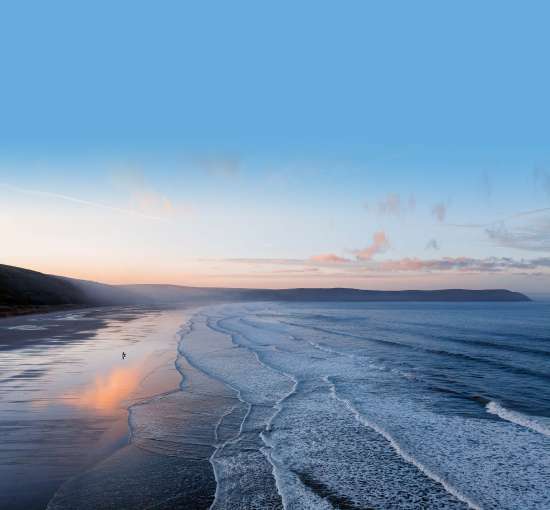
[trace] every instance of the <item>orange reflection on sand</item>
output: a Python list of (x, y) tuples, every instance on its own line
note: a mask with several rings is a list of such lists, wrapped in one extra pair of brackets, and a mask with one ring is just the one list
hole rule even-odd
[(97, 375), (92, 383), (80, 392), (70, 394), (68, 402), (78, 407), (91, 408), (108, 411), (120, 408), (123, 401), (127, 399), (138, 386), (140, 382), (142, 375), (141, 367), (119, 367), (115, 368), (105, 375), (101, 374)]

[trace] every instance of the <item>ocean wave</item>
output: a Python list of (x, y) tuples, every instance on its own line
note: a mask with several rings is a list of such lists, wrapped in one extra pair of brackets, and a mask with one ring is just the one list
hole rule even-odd
[(547, 423), (543, 423), (539, 420), (545, 419), (542, 417), (535, 418), (506, 408), (494, 401), (490, 401), (486, 406), (487, 412), (498, 416), (502, 419), (537, 432), (546, 436), (550, 437), (550, 420), (547, 419)]
[[(499, 395), (485, 387), (477, 369), (484, 366), (489, 377), (504, 377), (506, 381), (518, 381), (516, 367), (484, 360), (484, 365), (444, 362), (439, 356), (441, 349), (426, 349), (426, 345), (405, 345), (405, 350), (395, 348), (404, 337), (411, 343), (407, 329), (393, 339), (368, 342), (372, 333), (367, 323), (363, 332), (343, 325), (338, 329), (296, 324), (288, 320), (295, 310), (279, 306), (277, 315), (265, 313), (265, 306), (224, 305), (204, 309), (191, 320), (179, 346), (180, 355), (196, 368), (237, 392), (241, 404), (237, 413), (226, 412), (216, 424), (215, 451), (210, 458), (217, 484), (214, 508), (268, 507), (283, 504), (287, 510), (336, 506), (390, 508), (417, 508), (421, 504), (431, 508), (550, 508), (545, 489), (550, 470), (545, 461), (549, 447), (539, 432), (548, 437), (548, 427), (540, 419), (514, 413), (501, 420), (480, 419), (484, 409), (503, 418), (503, 408), (482, 395)], [(478, 361), (476, 349), (471, 356)], [(409, 384), (410, 378), (420, 384)], [(522, 427), (515, 426), (520, 418)]]
[(329, 377), (327, 380), (331, 385), (331, 391), (334, 398), (344, 404), (354, 415), (359, 422), (375, 431), (387, 440), (396, 453), (406, 461), (413, 465), (429, 478), (442, 485), (447, 492), (461, 501), (467, 504), (470, 509), (477, 510), (481, 510), (481, 506), (474, 500), (463, 493), (457, 488), (442, 476), (429, 468), (408, 451), (384, 428), (370, 419), (356, 408), (349, 399), (343, 397), (338, 395), (335, 385), (331, 381)]

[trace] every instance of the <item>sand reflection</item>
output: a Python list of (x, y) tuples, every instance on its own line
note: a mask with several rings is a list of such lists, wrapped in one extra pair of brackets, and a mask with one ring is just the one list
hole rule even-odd
[(143, 374), (141, 365), (137, 366), (115, 367), (106, 374), (98, 374), (91, 383), (82, 389), (82, 391), (72, 392), (68, 395), (70, 404), (78, 407), (95, 409), (105, 411), (111, 411), (120, 408), (123, 404), (139, 386)]

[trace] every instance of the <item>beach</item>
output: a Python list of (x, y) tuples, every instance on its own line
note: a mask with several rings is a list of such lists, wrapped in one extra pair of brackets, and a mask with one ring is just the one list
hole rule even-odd
[[(43, 509), (63, 482), (92, 466), (129, 442), (128, 407), (144, 399), (177, 389), (182, 377), (174, 368), (174, 354), (178, 339), (176, 334), (184, 319), (184, 311), (137, 307), (118, 307), (59, 311), (54, 313), (16, 317), (0, 320), (0, 429), (0, 507), (7, 509)], [(124, 361), (121, 356), (123, 350), (128, 354)]]

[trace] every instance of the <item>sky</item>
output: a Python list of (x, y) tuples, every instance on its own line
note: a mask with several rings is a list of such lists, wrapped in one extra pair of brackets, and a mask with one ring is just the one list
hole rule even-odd
[(241, 287), (347, 287), (383, 289), (504, 288), (531, 293), (547, 292), (550, 281), (550, 69), (547, 64), (550, 6), (544, 2), (390, 2), (305, 0), (300, 2), (124, 2), (14, 2), (0, 6), (0, 263), (109, 283), (157, 283)]

